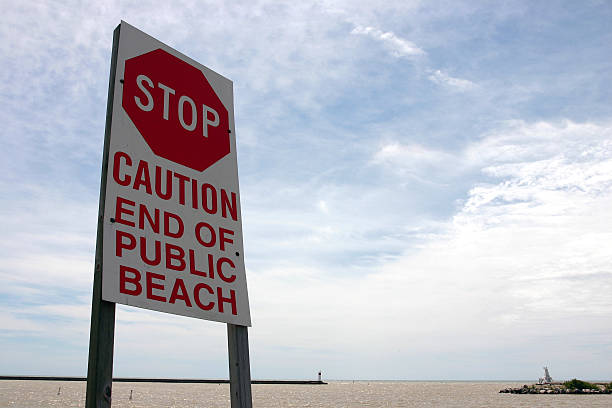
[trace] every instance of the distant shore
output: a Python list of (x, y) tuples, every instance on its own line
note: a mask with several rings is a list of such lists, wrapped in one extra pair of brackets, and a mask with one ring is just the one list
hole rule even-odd
[[(152, 383), (193, 383), (216, 384), (229, 384), (229, 379), (197, 379), (165, 378), (123, 378), (113, 378), (113, 382)], [(86, 377), (62, 376), (0, 376), (0, 380), (18, 380), (41, 381), (87, 381)], [(252, 380), (251, 384), (286, 384), (309, 385), (326, 385), (326, 382), (314, 380)]]

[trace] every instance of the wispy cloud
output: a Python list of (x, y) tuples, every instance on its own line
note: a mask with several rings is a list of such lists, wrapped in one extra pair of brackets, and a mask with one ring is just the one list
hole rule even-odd
[(351, 34), (369, 36), (383, 43), (390, 51), (392, 55), (399, 58), (402, 57), (415, 57), (427, 54), (414, 43), (398, 36), (392, 32), (384, 32), (371, 26), (363, 26), (357, 25), (351, 32)]
[(461, 91), (465, 91), (473, 89), (478, 85), (468, 80), (449, 76), (448, 74), (440, 70), (434, 70), (427, 78), (434, 83), (456, 90)]
[(422, 182), (429, 183), (436, 181), (442, 173), (452, 171), (453, 175), (463, 169), (456, 167), (461, 166), (461, 162), (456, 155), (417, 144), (403, 144), (399, 142), (390, 142), (381, 146), (374, 154), (370, 162), (372, 164), (382, 166), (402, 176), (410, 176), (415, 178)]
[(452, 155), (420, 145), (414, 144), (407, 145), (397, 142), (393, 142), (383, 145), (374, 155), (373, 162), (379, 164), (386, 164), (407, 165), (411, 163), (437, 163), (442, 162), (452, 157)]
[[(386, 32), (371, 26), (356, 25), (351, 32), (351, 34), (368, 36), (382, 43), (387, 50), (396, 58), (408, 58), (413, 59), (427, 55), (426, 51), (419, 47), (413, 42), (396, 35), (394, 32)], [(437, 69), (428, 69), (424, 69), (428, 74), (427, 78), (434, 83), (449, 90), (463, 92), (477, 88), (477, 84), (469, 80), (450, 76), (444, 71)]]

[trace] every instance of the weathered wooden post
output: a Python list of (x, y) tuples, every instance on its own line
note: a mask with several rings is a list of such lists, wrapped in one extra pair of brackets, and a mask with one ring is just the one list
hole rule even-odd
[(252, 408), (251, 382), (249, 354), (248, 335), (248, 327), (229, 324), (227, 326), (228, 341), (229, 369), (230, 382), (231, 404), (231, 408)]
[(252, 407), (247, 327), (251, 325), (244, 261), (233, 105), (233, 85), (231, 81), (122, 21), (114, 32), (103, 158), (93, 292), (86, 407), (107, 407), (111, 406), (115, 302), (158, 311), (227, 323), (230, 382), (232, 407)]
[(95, 258), (92, 304), (90, 328), (89, 352), (86, 399), (86, 408), (111, 407), (113, 357), (115, 318), (115, 303), (102, 300), (103, 234), (103, 220), (105, 203), (108, 161), (108, 148), (110, 137), (113, 107), (113, 96), (115, 84), (117, 57), (120, 32), (120, 25), (114, 31), (108, 95), (102, 168)]

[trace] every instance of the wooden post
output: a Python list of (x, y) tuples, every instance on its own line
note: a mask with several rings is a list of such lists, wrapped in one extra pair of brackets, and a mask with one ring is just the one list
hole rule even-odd
[(91, 318), (86, 397), (86, 408), (111, 407), (113, 355), (115, 320), (115, 303), (102, 300), (103, 223), (108, 162), (108, 153), (110, 138), (113, 105), (120, 25), (114, 31), (106, 119), (102, 169), (95, 260)]
[(251, 380), (250, 371), (248, 335), (248, 328), (245, 326), (227, 324), (229, 365), (231, 404), (231, 408), (252, 408)]

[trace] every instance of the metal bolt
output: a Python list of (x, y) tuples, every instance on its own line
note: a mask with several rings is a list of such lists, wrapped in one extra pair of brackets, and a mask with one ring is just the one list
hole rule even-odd
[(104, 390), (104, 397), (106, 401), (111, 402), (111, 389), (110, 385), (107, 385)]

